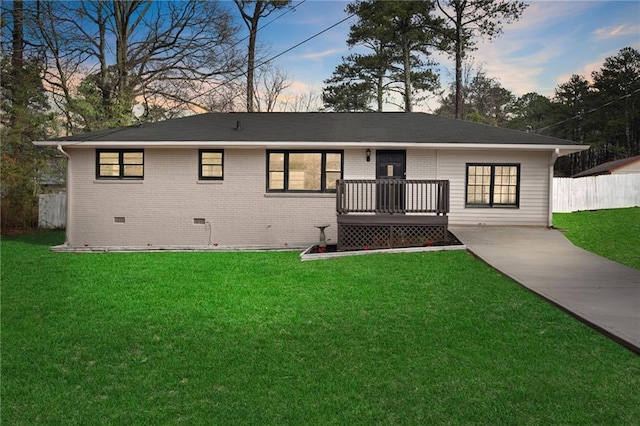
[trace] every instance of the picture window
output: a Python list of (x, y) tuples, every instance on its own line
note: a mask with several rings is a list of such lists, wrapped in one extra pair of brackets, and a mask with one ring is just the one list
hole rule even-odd
[(335, 192), (337, 180), (342, 178), (343, 158), (343, 151), (267, 151), (267, 191), (272, 192)]

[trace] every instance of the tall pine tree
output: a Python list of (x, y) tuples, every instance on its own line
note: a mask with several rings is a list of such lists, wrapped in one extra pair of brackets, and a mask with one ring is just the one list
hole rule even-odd
[(355, 54), (344, 59), (344, 63), (337, 67), (331, 79), (325, 81), (324, 98), (326, 108), (337, 110), (363, 110), (368, 101), (375, 100), (376, 110), (380, 111), (384, 102), (394, 102), (394, 94), (400, 96), (401, 100), (398, 107), (407, 112), (412, 111), (414, 105), (420, 102), (418, 95), (436, 91), (439, 87), (438, 77), (433, 71), (434, 62), (430, 57), (432, 51), (442, 47), (442, 30), (443, 21), (432, 15), (435, 7), (433, 1), (423, 0), (401, 1), (359, 0), (348, 5), (346, 11), (357, 16), (359, 21), (351, 27), (347, 44), (351, 47), (360, 46), (370, 50), (369, 54)]
[(503, 22), (509, 23), (518, 20), (528, 5), (520, 1), (498, 0), (437, 0), (437, 6), (446, 17), (450, 30), (446, 33), (451, 42), (451, 51), (455, 61), (455, 117), (461, 120), (464, 116), (463, 91), (462, 82), (463, 62), (468, 51), (475, 50), (477, 37), (489, 40), (501, 35)]

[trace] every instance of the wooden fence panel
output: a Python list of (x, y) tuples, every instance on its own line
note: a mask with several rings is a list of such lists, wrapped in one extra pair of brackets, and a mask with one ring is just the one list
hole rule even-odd
[(39, 194), (39, 228), (52, 229), (64, 229), (66, 224), (66, 192), (60, 192), (53, 194)]
[(640, 173), (632, 174), (616, 174), (584, 177), (580, 178), (554, 178), (553, 189), (553, 212), (572, 212), (576, 211), (621, 208), (640, 206)]

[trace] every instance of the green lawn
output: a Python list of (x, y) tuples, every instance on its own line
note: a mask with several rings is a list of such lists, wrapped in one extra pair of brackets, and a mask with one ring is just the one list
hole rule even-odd
[(2, 240), (2, 336), (2, 424), (62, 424), (356, 424), (571, 424), (636, 425), (640, 423), (640, 358), (537, 297), (462, 251), (362, 256), (302, 263), (295, 252), (245, 253), (140, 253), (72, 254), (51, 253), (47, 247), (63, 240), (60, 233), (41, 233)]
[(555, 227), (564, 231), (567, 238), (578, 246), (607, 258), (640, 270), (640, 207), (633, 208), (588, 211), (569, 213), (555, 213), (553, 217)]

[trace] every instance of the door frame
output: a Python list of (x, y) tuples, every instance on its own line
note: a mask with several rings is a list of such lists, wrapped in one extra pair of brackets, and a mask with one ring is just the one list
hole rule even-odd
[[(406, 167), (407, 161), (406, 154), (406, 150), (376, 150), (376, 180), (394, 179), (397, 180), (406, 180)], [(404, 183), (378, 183), (376, 186), (376, 212), (381, 213), (396, 213), (403, 214), (405, 211), (405, 187)], [(389, 162), (382, 162), (385, 154), (396, 155), (401, 155), (401, 174), (395, 175), (391, 177), (387, 176), (382, 176), (381, 171), (383, 166)]]

